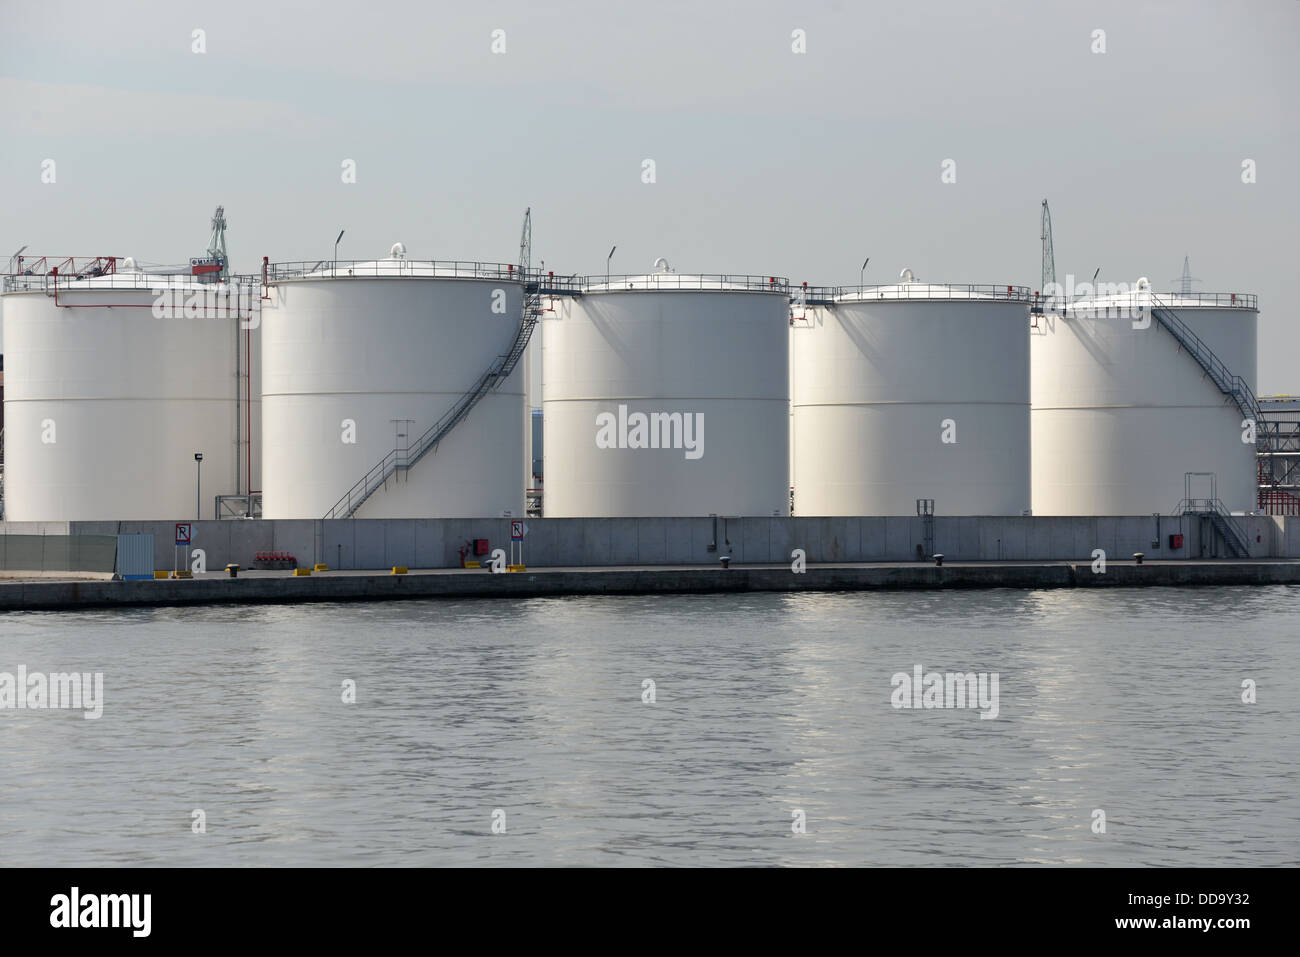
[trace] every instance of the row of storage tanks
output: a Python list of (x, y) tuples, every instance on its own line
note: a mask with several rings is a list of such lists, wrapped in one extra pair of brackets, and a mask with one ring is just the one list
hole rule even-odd
[[(529, 407), (539, 403), (544, 417), (545, 514), (549, 517), (616, 516), (784, 515), (810, 515), (912, 515), (923, 498), (944, 515), (1087, 515), (1168, 513), (1183, 496), (1186, 472), (1215, 473), (1219, 498), (1235, 510), (1255, 507), (1255, 449), (1241, 440), (1240, 413), (1173, 336), (1156, 321), (1143, 328), (1080, 301), (1058, 316), (1031, 314), (1032, 293), (1025, 288), (916, 283), (907, 271), (897, 284), (804, 292), (775, 277), (694, 276), (670, 272), (662, 260), (645, 276), (575, 280), (549, 290), (526, 360), (419, 464), (391, 475), (355, 517), (466, 517), (523, 515), (531, 471)], [(212, 514), (213, 496), (260, 492), (263, 518), (321, 518), (382, 459), (414, 444), (512, 347), (526, 291), (514, 265), (409, 262), (399, 244), (388, 259), (362, 263), (271, 267), (246, 306), (196, 306), (188, 316), (156, 316), (160, 285), (179, 303), (211, 298), (214, 286), (130, 271), (76, 281), (10, 277), (3, 294), (5, 518), (11, 520), (161, 519)], [(1234, 373), (1255, 384), (1257, 313), (1252, 299), (1197, 296), (1164, 299)]]

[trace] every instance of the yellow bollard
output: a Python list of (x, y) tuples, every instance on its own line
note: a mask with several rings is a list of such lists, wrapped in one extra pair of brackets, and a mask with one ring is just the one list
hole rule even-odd
[(403, 575), (408, 573), (408, 566), (393, 566), (390, 574), (395, 575)]

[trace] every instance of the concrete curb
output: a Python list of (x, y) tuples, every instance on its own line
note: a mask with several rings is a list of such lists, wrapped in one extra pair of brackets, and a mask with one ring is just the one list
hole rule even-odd
[(542, 570), (507, 574), (432, 572), (405, 575), (321, 574), (310, 577), (212, 578), (197, 580), (124, 581), (0, 582), (0, 611), (153, 605), (367, 601), (442, 598), (520, 598), (570, 595), (987, 588), (1019, 588), (1300, 585), (1300, 562), (1207, 562), (1108, 566), (1105, 574), (1093, 574), (1087, 563), (860, 566), (810, 566), (804, 574), (793, 574), (787, 566), (697, 568)]

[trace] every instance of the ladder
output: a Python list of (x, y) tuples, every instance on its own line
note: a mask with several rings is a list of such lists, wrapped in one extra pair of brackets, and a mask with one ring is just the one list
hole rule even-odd
[(325, 515), (325, 519), (350, 519), (370, 496), (398, 472), (411, 469), (426, 455), (436, 450), (442, 440), (465, 418), (484, 396), (496, 389), (510, 377), (528, 345), (540, 314), (541, 288), (540, 277), (530, 276), (531, 234), (531, 208), (525, 213), (520, 250), (520, 277), (524, 282), (522, 314), (514, 339), (506, 353), (498, 357), (479, 377), (471, 388), (411, 446), (391, 450), (357, 482)]

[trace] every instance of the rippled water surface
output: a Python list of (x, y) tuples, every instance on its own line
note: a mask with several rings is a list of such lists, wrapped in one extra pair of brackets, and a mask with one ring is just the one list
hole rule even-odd
[[(1300, 703), (1295, 666), (1300, 637), (1300, 588), (1075, 590), (570, 598), (0, 614), (0, 670), (104, 672), (105, 706), (99, 721), (71, 711), (0, 710), (0, 863), (11, 865), (900, 864), (1251, 865), (1300, 863)], [(999, 673), (1000, 714), (984, 721), (975, 710), (904, 710), (891, 707), (891, 677), (920, 663), (928, 670)], [(1258, 703), (1241, 702), (1245, 679), (1258, 682)], [(192, 833), (193, 810), (205, 811), (207, 833)], [(343, 704), (341, 687), (356, 681), (356, 704)], [(793, 811), (806, 815), (806, 834), (792, 833)], [(1105, 811), (1106, 832), (1092, 832), (1095, 809)], [(491, 831), (495, 810), (504, 812), (505, 834)], [(654, 681), (654, 703), (642, 702), (644, 680)]]

